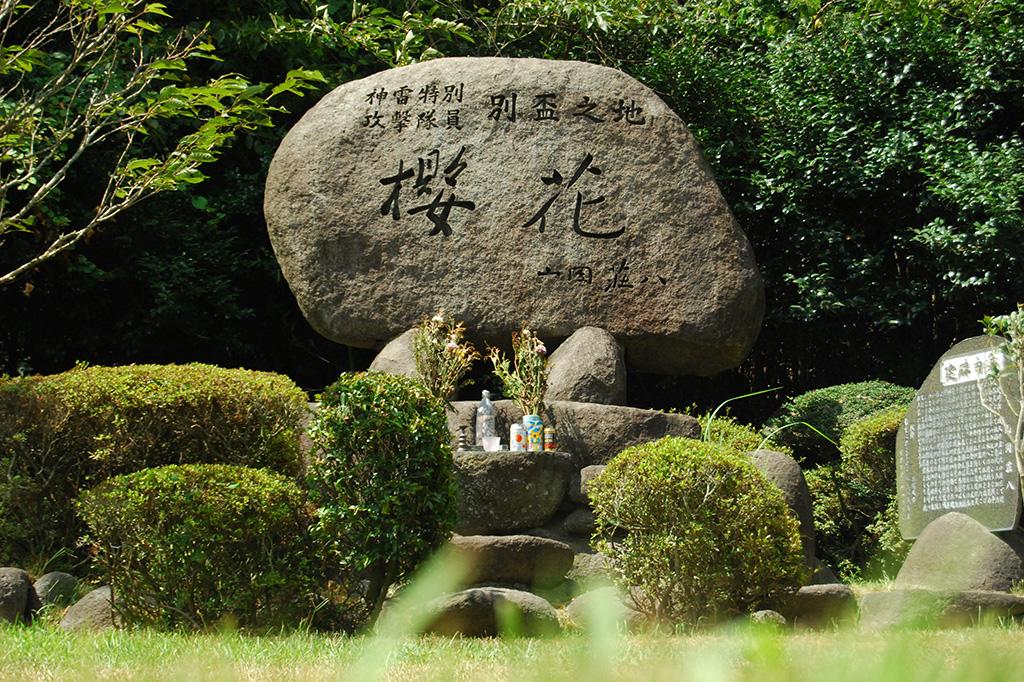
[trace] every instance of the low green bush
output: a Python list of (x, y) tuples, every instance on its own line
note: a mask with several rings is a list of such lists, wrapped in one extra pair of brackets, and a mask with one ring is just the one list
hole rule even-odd
[(53, 566), (67, 568), (75, 563), (75, 545), (83, 529), (70, 503), (80, 491), (111, 476), (167, 464), (224, 463), (266, 467), (293, 476), (300, 472), (299, 432), (307, 411), (305, 394), (290, 380), (280, 375), (195, 364), (180, 366), (135, 365), (120, 367), (80, 367), (58, 375), (0, 380), (0, 564), (29, 566), (41, 557), (62, 556)]
[(872, 573), (877, 577), (890, 575), (897, 570), (910, 546), (899, 536), (895, 501), (896, 495), (895, 451), (897, 434), (906, 412), (906, 406), (894, 406), (872, 414), (850, 425), (840, 443), (841, 461), (820, 466), (808, 472), (806, 477), (813, 501), (818, 555), (844, 579), (855, 579)]
[(82, 493), (77, 505), (88, 526), (95, 558), (113, 588), (117, 610), (126, 624), (178, 629), (203, 629), (228, 619), (243, 627), (259, 629), (299, 625), (310, 620), (316, 605), (317, 577), (322, 567), (309, 546), (308, 527), (311, 521), (304, 493), (293, 480), (270, 471), (235, 465), (169, 465), (113, 477)]
[(732, 449), (739, 453), (748, 453), (761, 448), (779, 451), (792, 456), (792, 451), (786, 446), (778, 442), (773, 438), (766, 441), (764, 435), (752, 426), (740, 423), (735, 418), (728, 416), (719, 416), (709, 419), (709, 414), (699, 418), (704, 433), (703, 438), (706, 442)]
[(747, 459), (725, 448), (690, 439), (667, 437), (658, 441), (627, 448), (610, 462), (602, 474), (590, 483), (590, 497), (596, 518), (595, 538), (599, 551), (611, 558), (617, 580), (623, 587), (635, 587), (632, 593), (638, 609), (658, 620), (698, 625), (774, 606), (790, 591), (798, 588), (803, 577), (802, 552), (798, 526), (779, 491)]
[(838, 459), (838, 448), (816, 432), (798, 423), (805, 422), (813, 426), (838, 444), (848, 427), (854, 422), (877, 411), (894, 406), (907, 406), (915, 395), (915, 390), (882, 381), (868, 381), (859, 383), (843, 384), (814, 390), (789, 399), (772, 418), (764, 424), (765, 433), (774, 433), (773, 440), (791, 448), (798, 458), (811, 465), (823, 464)]
[(376, 372), (344, 374), (320, 396), (321, 405), (309, 432), (314, 445), (307, 478), (311, 501), (316, 507), (316, 522), (312, 530), (318, 548), (333, 569), (331, 577), (341, 589), (346, 589), (351, 628), (374, 622), (390, 586), (408, 578), (420, 562), (449, 539), (455, 521), (456, 499), (450, 440), (444, 403), (416, 379)]

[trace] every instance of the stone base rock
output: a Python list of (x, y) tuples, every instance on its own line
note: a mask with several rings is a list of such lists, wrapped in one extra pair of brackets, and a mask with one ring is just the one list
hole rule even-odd
[(804, 555), (805, 565), (810, 569), (814, 569), (815, 555), (815, 534), (812, 499), (800, 466), (790, 455), (769, 450), (757, 450), (749, 454), (755, 467), (782, 491), (783, 496), (793, 515), (799, 523), (801, 539)]
[(410, 329), (390, 341), (377, 355), (369, 366), (369, 370), (417, 378), (419, 376), (416, 368), (412, 342), (415, 329)]
[(443, 597), (431, 606), (436, 614), (426, 629), (428, 633), (449, 636), (459, 635), (477, 637), (496, 636), (500, 634), (522, 634), (532, 636), (554, 634), (560, 629), (555, 609), (544, 599), (528, 592), (503, 588), (481, 587), (466, 590)]
[(550, 356), (548, 386), (544, 402), (559, 401), (571, 401), (617, 405), (624, 405), (626, 401), (626, 373), (623, 350), (613, 336), (605, 330), (595, 327), (582, 327), (568, 337)]
[(613, 619), (618, 626), (630, 629), (638, 629), (646, 623), (646, 618), (630, 604), (630, 600), (626, 597), (615, 587), (607, 586), (588, 591), (574, 599), (564, 610), (565, 618), (575, 627), (585, 628), (597, 619)]
[(575, 503), (589, 505), (588, 491), (590, 482), (604, 471), (606, 465), (592, 465), (584, 467), (571, 477), (569, 491), (569, 498)]
[(529, 535), (509, 535), (505, 536), (455, 536), (450, 543), (458, 555), (468, 564), (470, 571), (470, 581), (476, 583), (518, 583), (552, 588), (562, 582), (573, 565), (574, 553), (570, 547), (554, 540)]
[[(36, 601), (30, 578), (24, 570), (12, 567), (1, 567), (0, 572), (0, 621), (12, 623), (20, 621), (27, 622), (31, 617), (30, 605)], [(30, 600), (30, 591), (33, 595)]]
[(1020, 619), (1024, 614), (1024, 597), (1003, 592), (985, 591), (973, 591), (955, 592), (921, 589), (897, 590), (885, 592), (873, 592), (862, 595), (860, 602), (860, 625), (863, 630), (873, 631), (900, 628), (958, 627), (1007, 619)]
[[(554, 401), (548, 404), (548, 415), (543, 415), (546, 425), (553, 423), (556, 430), (560, 451), (573, 453), (575, 465), (579, 468), (594, 464), (604, 464), (628, 446), (659, 439), (664, 436), (700, 437), (700, 424), (691, 416), (627, 407), (563, 401)], [(454, 412), (449, 411), (449, 427), (453, 438), (457, 438), (459, 426), (472, 426), (475, 422), (476, 401), (457, 401), (453, 403)], [(510, 424), (521, 420), (522, 412), (510, 400), (495, 401), (496, 427), (503, 440), (507, 442)]]
[(565, 497), (568, 488), (572, 463), (571, 456), (564, 453), (498, 452), (460, 451), (454, 453), (454, 465), (458, 494), (458, 512), (455, 532), (466, 535), (512, 532), (542, 525), (552, 517)]
[(969, 516), (956, 512), (950, 512), (929, 523), (914, 543), (895, 580), (896, 588), (921, 588), (962, 592), (972, 590), (1009, 592), (1014, 585), (1024, 580), (1024, 549), (1017, 535), (997, 536)]
[(112, 594), (110, 586), (102, 586), (88, 593), (67, 610), (60, 624), (61, 628), (68, 631), (91, 630), (101, 630), (115, 627), (116, 621), (112, 605)]
[(33, 586), (42, 604), (49, 604), (66, 605), (72, 602), (78, 582), (74, 576), (63, 572), (49, 572), (38, 579)]
[(857, 612), (857, 602), (854, 594), (849, 586), (838, 584), (804, 586), (792, 595), (781, 610), (782, 615), (796, 627), (819, 628), (842, 624), (855, 619)]

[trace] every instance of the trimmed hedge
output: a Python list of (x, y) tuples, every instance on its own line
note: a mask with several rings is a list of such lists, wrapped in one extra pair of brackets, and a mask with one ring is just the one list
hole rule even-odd
[(314, 445), (307, 479), (311, 502), (317, 507), (317, 520), (311, 531), (321, 554), (327, 558), (335, 584), (346, 593), (348, 625), (352, 628), (374, 623), (390, 586), (410, 578), (417, 566), (450, 538), (456, 515), (456, 492), (445, 404), (416, 379), (377, 372), (343, 374), (320, 395), (321, 405), (309, 432)]
[(769, 433), (780, 428), (773, 436), (773, 440), (789, 447), (807, 464), (823, 464), (838, 459), (839, 452), (835, 446), (805, 426), (785, 426), (805, 422), (815, 427), (838, 444), (849, 426), (854, 422), (877, 411), (894, 406), (906, 406), (914, 399), (915, 389), (875, 380), (865, 382), (837, 385), (811, 391), (789, 399), (764, 426), (764, 432)]
[(792, 451), (786, 446), (773, 438), (765, 442), (764, 435), (751, 426), (740, 423), (735, 418), (727, 416), (717, 416), (708, 423), (708, 416), (703, 416), (699, 420), (704, 430), (703, 440), (709, 443), (729, 448), (739, 453), (749, 453), (761, 448), (763, 442), (763, 449), (773, 450), (792, 455)]
[(301, 469), (299, 434), (307, 410), (305, 394), (287, 376), (195, 364), (179, 366), (135, 365), (120, 367), (80, 367), (58, 375), (0, 380), (0, 564), (25, 565), (65, 552), (56, 565), (73, 565), (75, 545), (83, 529), (70, 504), (79, 491), (112, 476), (159, 465), (194, 463), (228, 463), (264, 467), (295, 476)]
[(897, 526), (895, 453), (897, 434), (906, 412), (906, 406), (894, 406), (868, 416), (852, 424), (840, 443), (841, 461), (820, 466), (808, 472), (806, 478), (812, 496), (816, 530), (816, 545), (819, 556), (845, 579), (855, 579), (868, 574), (895, 574), (911, 545), (901, 539)]
[(311, 520), (303, 492), (294, 481), (270, 471), (238, 466), (197, 464), (165, 466), (114, 477), (81, 494), (78, 507), (88, 525), (97, 563), (113, 588), (116, 608), (125, 624), (175, 629), (204, 629), (227, 618), (246, 628), (296, 626), (313, 617), (320, 565), (310, 547), (307, 530)]
[(744, 457), (722, 447), (690, 439), (667, 437), (657, 441), (628, 448), (613, 459), (589, 487), (597, 524), (594, 538), (600, 551), (611, 559), (617, 582), (630, 590), (638, 609), (658, 620), (696, 625), (717, 622), (726, 618), (777, 605), (784, 596), (800, 586), (803, 576), (803, 556), (797, 521), (791, 515), (780, 491)]

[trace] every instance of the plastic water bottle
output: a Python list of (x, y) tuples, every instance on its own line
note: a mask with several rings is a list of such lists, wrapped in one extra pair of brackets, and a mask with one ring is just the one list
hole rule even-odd
[(482, 398), (476, 412), (475, 435), (475, 444), (482, 446), (484, 437), (493, 437), (497, 435), (495, 422), (496, 422), (494, 406), (490, 399), (490, 392), (485, 389), (482, 393)]

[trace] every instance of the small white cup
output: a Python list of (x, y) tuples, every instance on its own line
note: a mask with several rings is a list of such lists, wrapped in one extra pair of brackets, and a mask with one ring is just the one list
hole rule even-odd
[(482, 439), (484, 450), (491, 452), (500, 450), (500, 436), (486, 436)]

